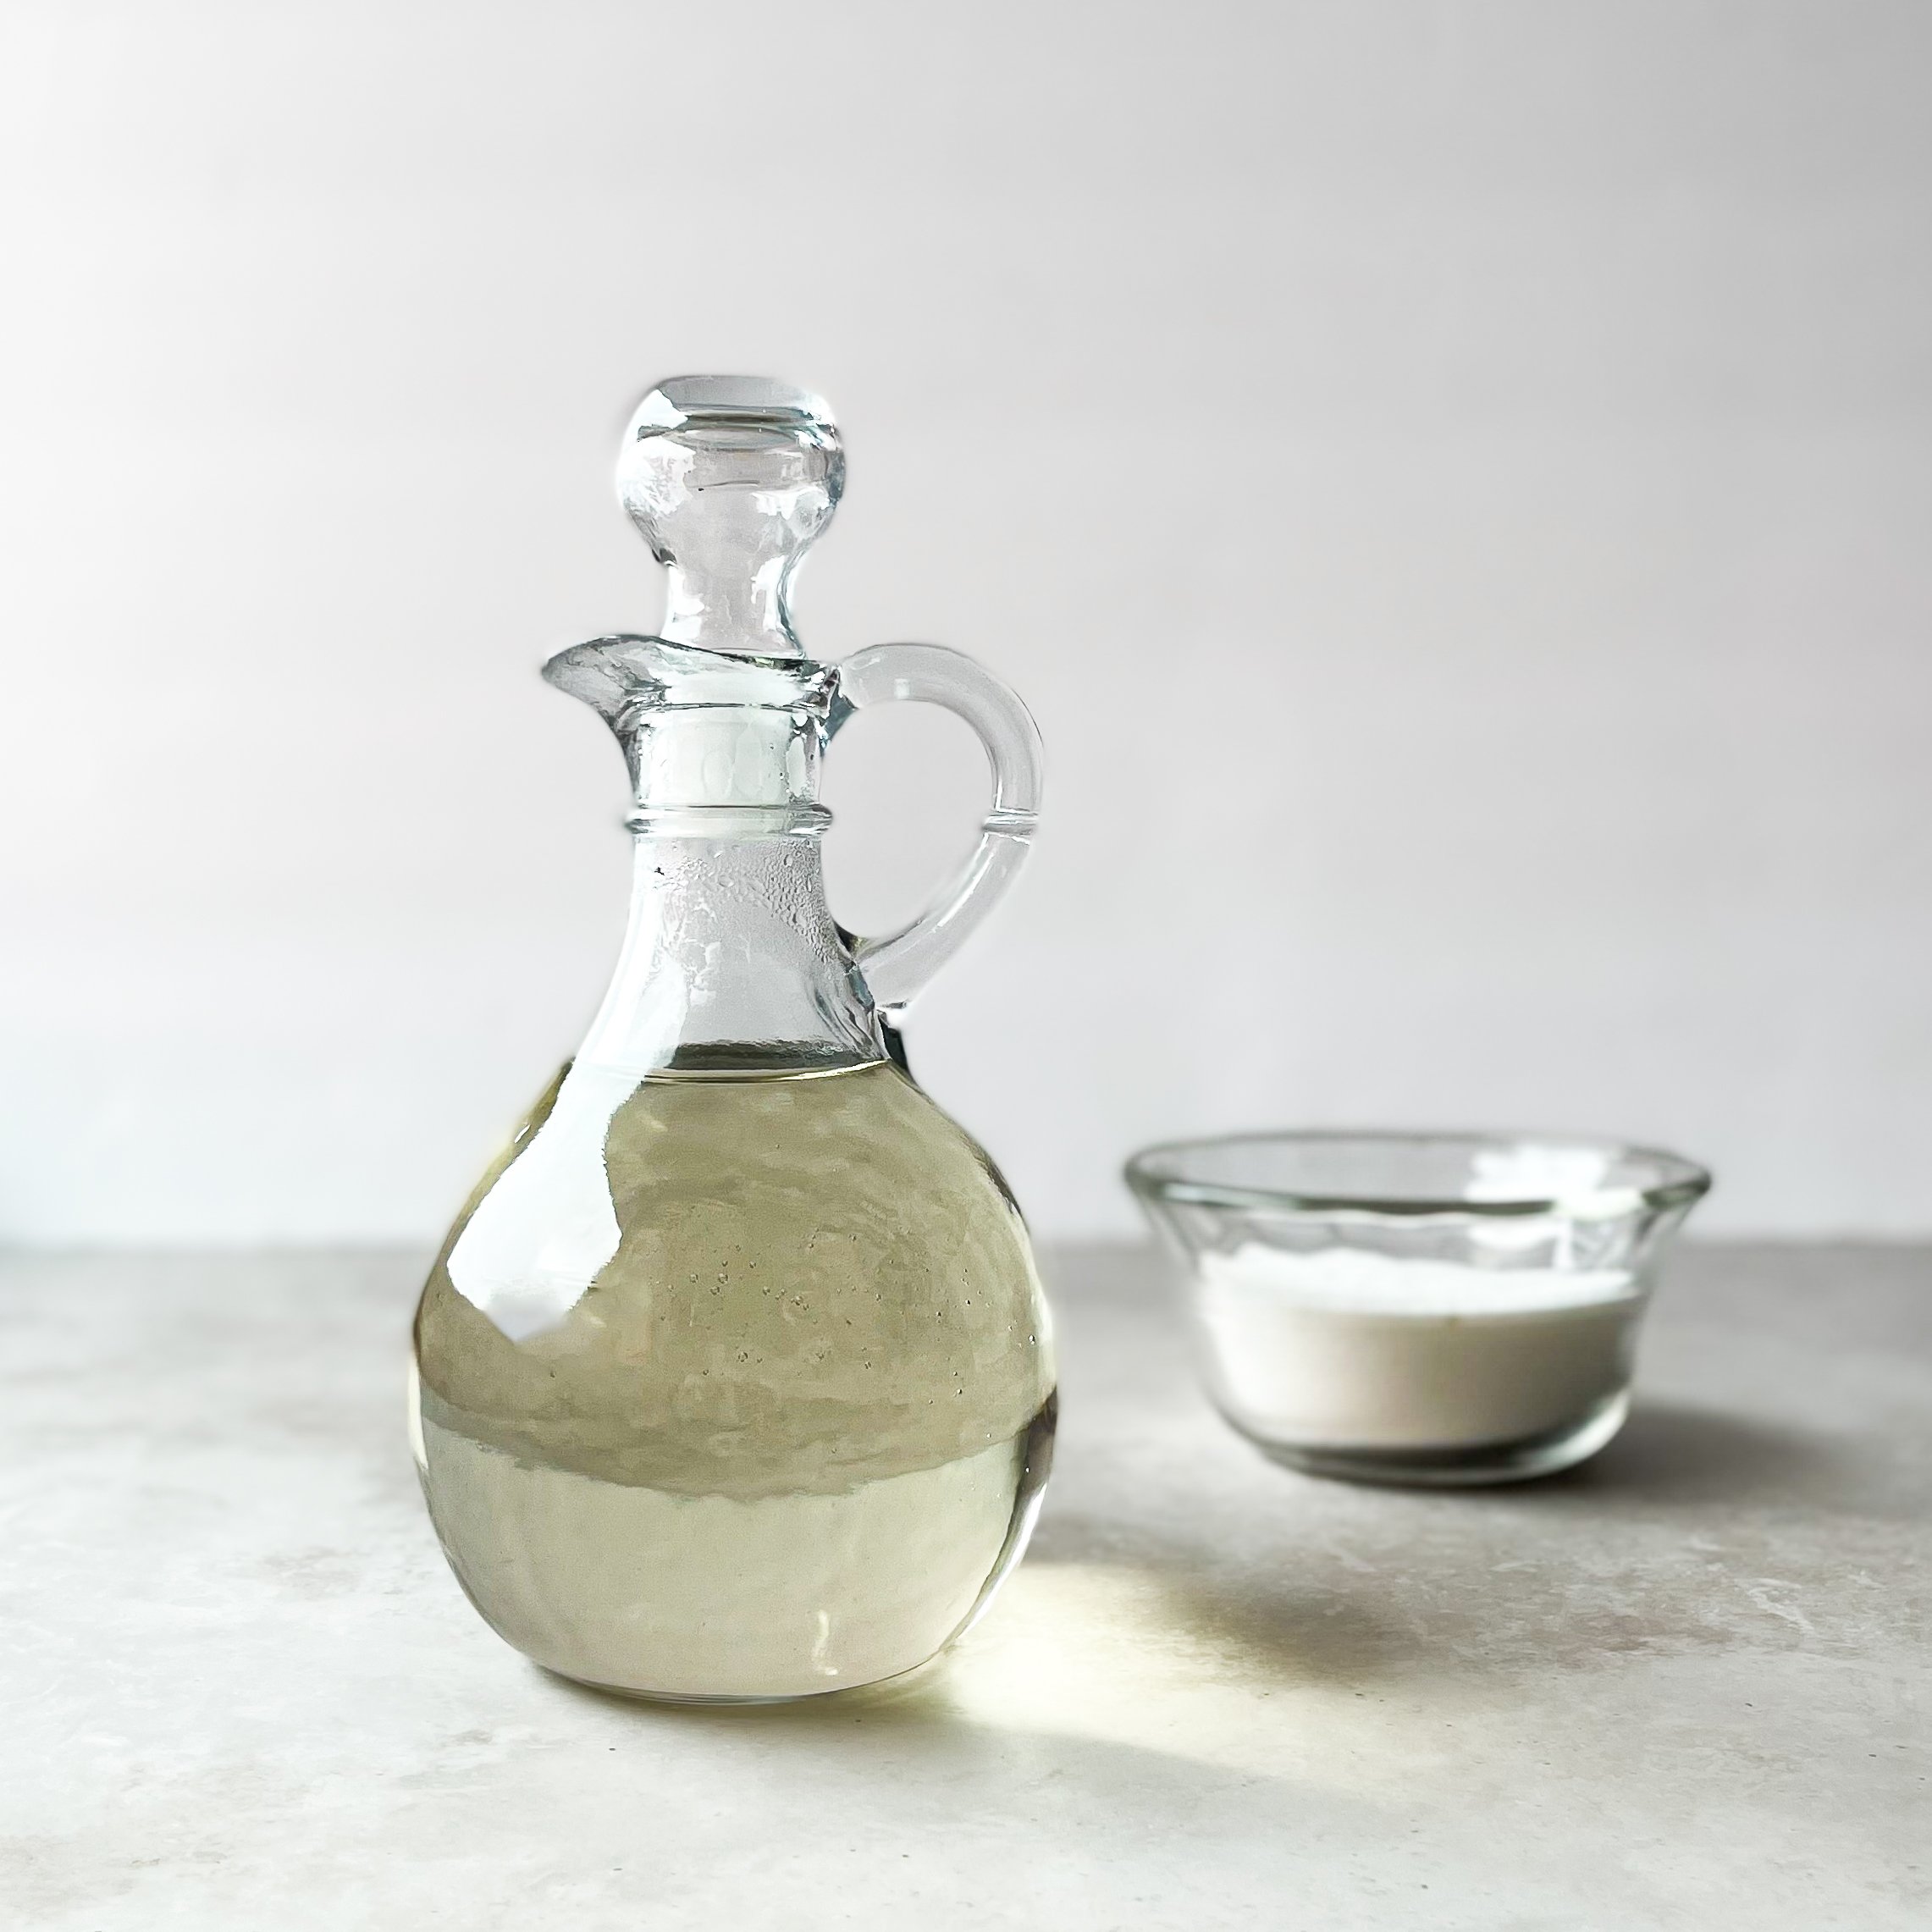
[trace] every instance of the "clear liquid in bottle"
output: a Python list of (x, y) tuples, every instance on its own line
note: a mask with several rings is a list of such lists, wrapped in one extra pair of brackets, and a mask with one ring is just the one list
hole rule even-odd
[[(963, 1629), (1023, 1544), (1051, 1460), (1055, 1396), (1046, 1310), (1018, 1212), (985, 1154), (894, 1066), (879, 1062), (847, 1069), (744, 1076), (673, 1074), (643, 1080), (612, 1117), (604, 1154), (621, 1234), (619, 1249), (558, 1328), (516, 1342), (455, 1289), (439, 1261), (417, 1317), (417, 1454), (432, 1515), (452, 1565), (478, 1610), (506, 1639), (549, 1668), (599, 1686), (676, 1698), (791, 1697), (881, 1680), (922, 1664)], [(518, 1141), (542, 1125), (553, 1090)]]

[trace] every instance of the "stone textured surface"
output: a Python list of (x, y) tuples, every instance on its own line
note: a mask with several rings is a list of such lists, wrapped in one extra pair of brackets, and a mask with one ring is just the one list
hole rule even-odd
[(1129, 1251), (1051, 1256), (1066, 1368), (1062, 1463), (1035, 1553), (985, 1623), (947, 1663), (908, 1685), (798, 1707), (713, 1714), (628, 1706), (549, 1679), (497, 1642), (460, 1598), (423, 1518), (401, 1430), (403, 1336), (420, 1263), (409, 1256), (14, 1260), (1, 1266), (0, 1653), (9, 1714), (0, 1732), (0, 1923), (41, 1932), (443, 1925), (477, 1929), (950, 1927), (1356, 1927), (1510, 1932), (1662, 1927), (1918, 1929), (1932, 1920), (1932, 1716), (1926, 1571), (1932, 1521), (1932, 1256), (1921, 1249), (1686, 1250), (1659, 1307), (1630, 1431), (1589, 1469), (1517, 1492), (1428, 1496), (1326, 1485), (1273, 1468), (1220, 1427), (1195, 1394), (1148, 1260)]

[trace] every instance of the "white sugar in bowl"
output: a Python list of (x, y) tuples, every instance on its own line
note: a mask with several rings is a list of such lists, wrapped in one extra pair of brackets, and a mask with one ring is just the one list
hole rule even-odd
[(1616, 1433), (1628, 1411), (1638, 1330), (1669, 1239), (1711, 1183), (1705, 1170), (1673, 1154), (1607, 1143), (1461, 1134), (1278, 1133), (1173, 1144), (1146, 1150), (1128, 1163), (1128, 1183), (1182, 1265), (1204, 1383), (1224, 1417), (1274, 1458), (1312, 1473), (1384, 1482), (1455, 1486), (1517, 1480), (1565, 1468), (1596, 1452)]

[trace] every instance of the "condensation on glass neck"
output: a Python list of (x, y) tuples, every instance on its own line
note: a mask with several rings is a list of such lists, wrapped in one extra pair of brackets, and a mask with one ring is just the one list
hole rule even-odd
[(853, 963), (825, 900), (820, 851), (814, 839), (720, 832), (710, 809), (699, 809), (693, 831), (639, 836), (635, 844), (630, 912), (618, 966), (578, 1057), (582, 1066), (634, 1081), (668, 1068), (711, 1067), (737, 1071), (839, 1068), (871, 1063), (886, 1056), (869, 990)]

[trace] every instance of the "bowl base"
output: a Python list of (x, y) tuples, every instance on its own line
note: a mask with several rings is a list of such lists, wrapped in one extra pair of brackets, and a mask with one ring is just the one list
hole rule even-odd
[(1452, 1488), (1490, 1486), (1535, 1479), (1574, 1466), (1598, 1452), (1620, 1432), (1630, 1412), (1631, 1397), (1627, 1388), (1598, 1405), (1579, 1421), (1535, 1436), (1506, 1442), (1437, 1448), (1423, 1446), (1381, 1449), (1289, 1443), (1249, 1437), (1270, 1459), (1303, 1473), (1324, 1478), (1402, 1487)]

